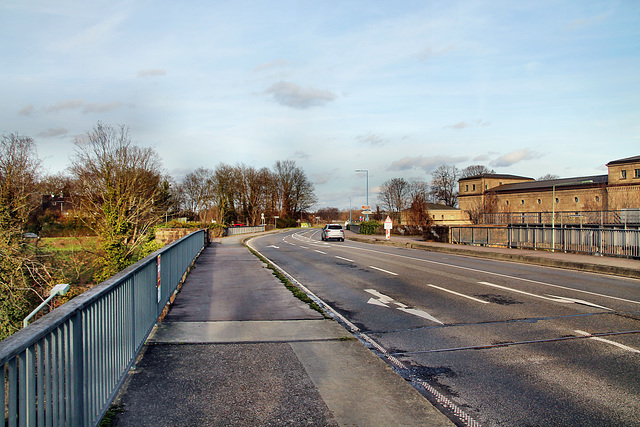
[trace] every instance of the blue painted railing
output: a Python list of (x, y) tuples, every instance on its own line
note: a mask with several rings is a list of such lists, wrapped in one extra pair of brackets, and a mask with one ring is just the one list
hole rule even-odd
[(208, 236), (206, 230), (199, 230), (163, 248), (49, 313), (32, 324), (0, 342), (0, 406), (0, 426), (91, 426), (99, 423), (119, 389), (149, 334), (184, 279), (190, 267), (207, 243)]

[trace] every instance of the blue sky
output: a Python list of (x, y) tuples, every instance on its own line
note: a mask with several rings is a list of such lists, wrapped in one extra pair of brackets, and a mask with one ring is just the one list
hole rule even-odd
[(135, 144), (156, 148), (167, 172), (177, 180), (198, 167), (215, 168), (220, 162), (270, 168), (276, 160), (294, 159), (315, 185), (319, 205), (343, 208), (365, 204), (365, 176), (355, 169), (369, 169), (369, 201), (374, 205), (376, 188), (392, 177), (429, 179), (436, 166), (483, 164), (499, 172), (536, 178), (551, 172), (562, 177), (603, 174), (608, 161), (640, 154), (640, 1), (627, 1), (267, 1), (56, 1), (4, 0), (0, 3), (0, 133), (16, 132), (34, 138), (45, 169), (53, 174), (68, 167), (74, 139), (90, 130), (98, 122), (128, 125)]

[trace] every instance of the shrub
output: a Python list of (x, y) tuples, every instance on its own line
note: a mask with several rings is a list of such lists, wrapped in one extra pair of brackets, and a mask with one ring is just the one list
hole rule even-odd
[(360, 234), (370, 235), (377, 234), (378, 228), (382, 225), (376, 221), (366, 221), (361, 223), (360, 224)]

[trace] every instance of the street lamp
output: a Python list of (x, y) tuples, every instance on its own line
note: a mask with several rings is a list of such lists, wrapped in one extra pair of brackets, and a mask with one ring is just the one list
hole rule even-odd
[(58, 284), (50, 291), (50, 296), (46, 299), (33, 311), (23, 320), (23, 327), (26, 327), (28, 325), (28, 321), (48, 303), (53, 298), (58, 295), (64, 295), (69, 289), (69, 284)]
[[(359, 170), (355, 170), (355, 172), (366, 172), (366, 205), (368, 206), (367, 210), (371, 209), (370, 208), (369, 206), (368, 191), (368, 183), (369, 181), (368, 176), (368, 172), (370, 172), (366, 169), (357, 169)], [(369, 214), (366, 214), (366, 221), (369, 221)]]

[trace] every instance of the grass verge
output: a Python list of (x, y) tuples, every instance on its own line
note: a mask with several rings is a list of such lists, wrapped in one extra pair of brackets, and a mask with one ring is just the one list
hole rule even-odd
[(266, 259), (258, 253), (251, 248), (247, 246), (249, 250), (265, 264), (272, 271), (273, 275), (277, 277), (283, 284), (286, 288), (290, 290), (295, 297), (304, 302), (308, 304), (310, 308), (317, 311), (322, 314), (324, 318), (329, 319), (333, 319), (327, 315), (321, 307), (315, 302), (303, 291), (296, 286), (285, 276), (272, 264)]

